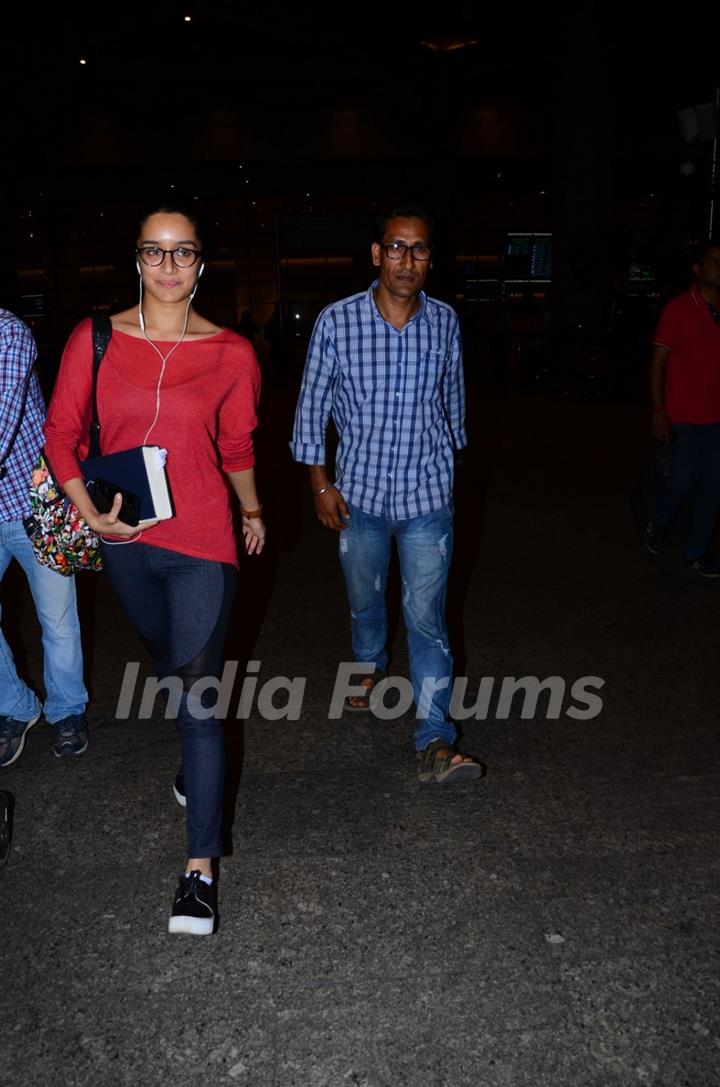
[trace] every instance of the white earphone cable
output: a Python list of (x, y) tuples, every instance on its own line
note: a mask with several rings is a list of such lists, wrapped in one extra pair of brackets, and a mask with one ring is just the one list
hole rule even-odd
[(164, 356), (147, 334), (142, 309), (142, 278), (140, 284), (139, 319), (139, 324), (144, 337), (157, 354), (161, 360), (161, 367), (156, 389), (156, 408), (154, 417), (145, 435), (142, 444), (146, 444), (148, 437), (154, 428), (159, 417), (160, 407), (160, 391), (166, 365), (168, 360), (176, 349), (183, 341), (186, 335), (189, 318), (189, 309), (195, 292), (195, 288), (189, 296), (186, 306), (183, 329), (180, 338)]
[[(197, 281), (188, 299), (186, 306), (183, 329), (180, 337), (165, 356), (147, 334), (142, 308), (143, 292), (142, 274), (140, 274), (138, 313), (139, 325), (145, 339), (155, 351), (161, 360), (161, 367), (156, 388), (156, 408), (154, 417), (145, 435), (141, 444), (145, 445), (149, 436), (156, 424), (159, 417), (160, 407), (160, 391), (166, 365), (168, 360), (177, 347), (182, 343), (186, 335), (189, 318), (189, 308), (197, 288)], [(103, 542), (108, 546), (114, 546), (137, 542), (142, 535), (142, 530), (137, 534), (128, 540), (106, 540), (103, 536)]]

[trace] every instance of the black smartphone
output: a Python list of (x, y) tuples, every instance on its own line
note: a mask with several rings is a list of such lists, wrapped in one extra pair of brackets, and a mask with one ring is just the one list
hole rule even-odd
[(131, 526), (139, 525), (139, 500), (138, 496), (103, 479), (95, 479), (92, 485), (92, 497), (95, 505), (100, 513), (109, 512), (112, 507), (115, 496), (119, 492), (122, 496), (122, 502), (119, 514), (119, 520)]

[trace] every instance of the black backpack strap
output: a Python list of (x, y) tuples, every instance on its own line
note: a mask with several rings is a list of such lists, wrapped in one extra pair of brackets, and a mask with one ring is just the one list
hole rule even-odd
[(112, 335), (112, 326), (110, 318), (105, 315), (93, 315), (92, 319), (93, 369), (92, 421), (90, 425), (89, 451), (88, 456), (92, 457), (101, 456), (100, 443), (100, 429), (97, 402), (97, 386), (99, 369)]

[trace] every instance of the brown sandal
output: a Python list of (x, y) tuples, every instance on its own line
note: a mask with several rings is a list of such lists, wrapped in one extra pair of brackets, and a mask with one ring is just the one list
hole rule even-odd
[[(376, 669), (374, 673), (365, 673), (358, 676), (358, 684), (364, 687), (367, 692), (367, 696), (358, 695), (354, 695), (346, 697), (343, 704), (343, 711), (348, 713), (361, 714), (367, 714), (371, 712), (370, 705), (370, 695), (379, 682), (385, 678), (385, 674), (382, 670)], [(365, 705), (352, 705), (353, 700), (356, 702), (361, 702)]]
[(418, 775), (419, 781), (423, 783), (436, 783), (440, 784), (471, 781), (479, 779), (482, 775), (483, 769), (479, 763), (467, 756), (463, 756), (465, 761), (453, 763), (452, 758), (463, 754), (454, 746), (446, 741), (439, 739), (431, 742), (424, 750), (417, 752), (417, 758), (419, 762)]

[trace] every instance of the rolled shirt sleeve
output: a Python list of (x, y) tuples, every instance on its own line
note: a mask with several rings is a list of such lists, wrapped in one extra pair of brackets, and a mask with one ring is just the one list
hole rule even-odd
[(450, 355), (443, 385), (444, 400), (446, 413), (454, 444), (457, 450), (465, 448), (467, 444), (467, 438), (465, 426), (465, 392), (462, 341), (459, 324), (456, 318), (455, 330), (451, 340)]
[(306, 464), (324, 464), (326, 455), (326, 432), (332, 405), (332, 386), (335, 355), (332, 325), (325, 310), (317, 320), (311, 338), (295, 417), (293, 436), (290, 446), (294, 460)]

